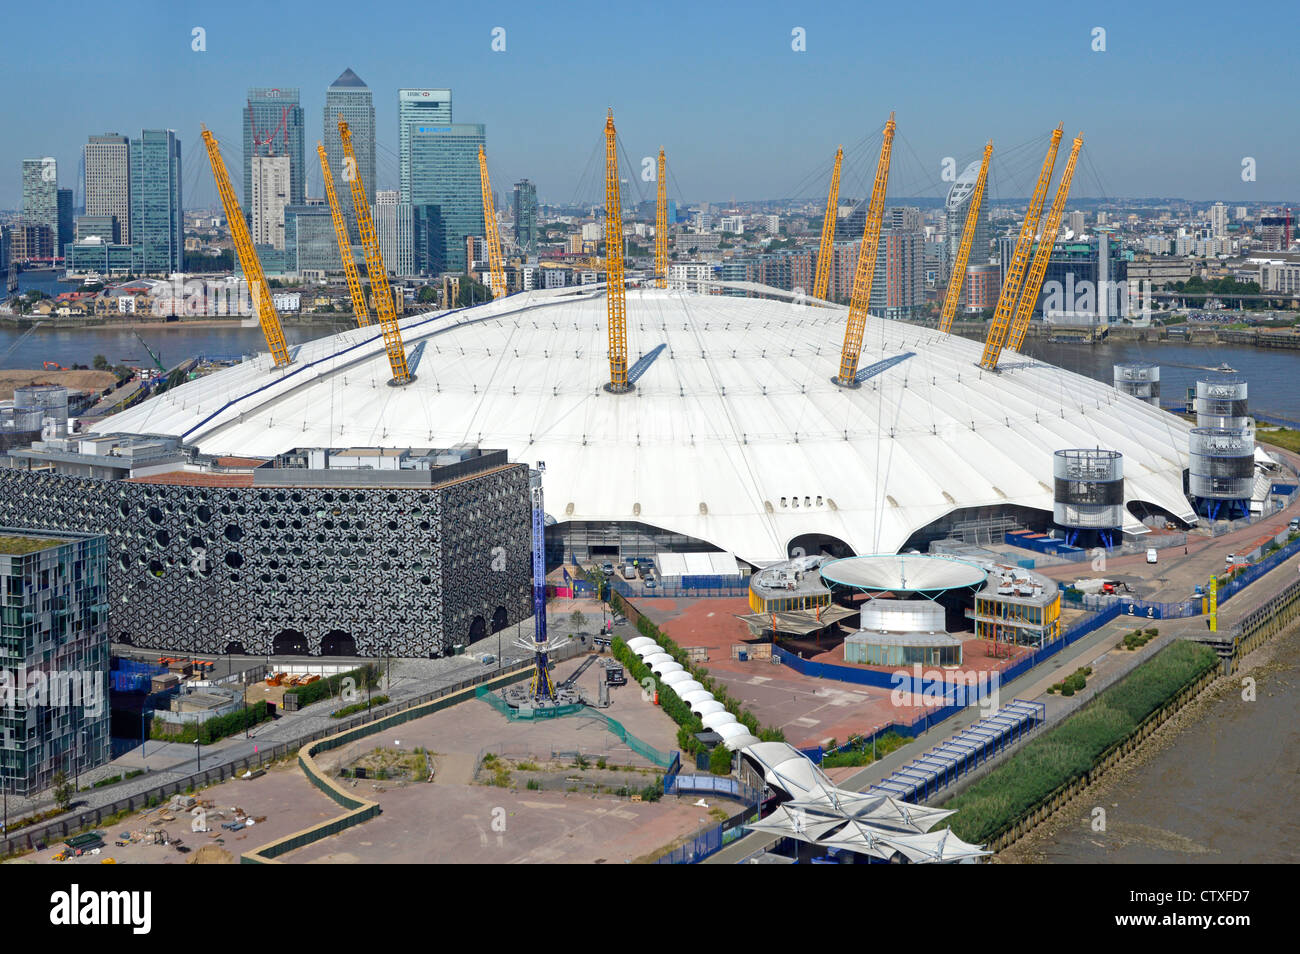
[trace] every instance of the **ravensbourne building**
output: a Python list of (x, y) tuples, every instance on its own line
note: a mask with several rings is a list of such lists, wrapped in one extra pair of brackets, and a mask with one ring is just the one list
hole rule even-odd
[(112, 640), (141, 647), (211, 653), (437, 656), (530, 616), (530, 517), (527, 466), (509, 463), (505, 453), (464, 446), (444, 450), (379, 448), (300, 448), (267, 459), (206, 456), (173, 437), (112, 435), (96, 437), (54, 437), (11, 455), (11, 467), (0, 471), (0, 524), (106, 534), (108, 542), (109, 622)]

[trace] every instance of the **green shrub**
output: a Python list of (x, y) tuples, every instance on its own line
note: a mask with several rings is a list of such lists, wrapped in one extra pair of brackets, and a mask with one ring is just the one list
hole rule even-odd
[(272, 717), (265, 701), (259, 701), (243, 709), (209, 719), (200, 724), (190, 723), (174, 726), (159, 719), (153, 719), (150, 734), (151, 739), (179, 742), (193, 742), (197, 739), (200, 744), (207, 744), (243, 731)]
[(330, 714), (331, 718), (337, 719), (378, 706), (388, 703), (390, 700), (388, 696), (383, 694), (373, 697), (369, 700), (346, 706)]
[(1032, 740), (1001, 765), (944, 805), (956, 811), (947, 824), (963, 840), (984, 844), (1003, 833), (1050, 795), (1094, 766), (1105, 753), (1131, 735), (1147, 716), (1218, 664), (1212, 649), (1189, 641), (1178, 641), (1162, 650), (1053, 729)]
[(732, 767), (732, 754), (723, 744), (717, 744), (710, 754), (709, 764), (710, 772), (715, 775), (722, 776), (730, 775)]

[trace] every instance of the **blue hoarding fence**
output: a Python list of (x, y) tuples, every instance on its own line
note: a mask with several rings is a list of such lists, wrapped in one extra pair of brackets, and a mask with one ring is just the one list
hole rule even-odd
[(722, 823), (698, 834), (681, 846), (656, 860), (655, 864), (692, 864), (701, 861), (746, 833), (744, 824), (752, 818), (759, 809), (761, 801), (761, 794), (752, 789), (745, 788), (748, 800), (745, 807)]
[(1221, 604), (1274, 568), (1300, 552), (1300, 538), (1287, 544), (1257, 563), (1242, 571), (1230, 581), (1218, 587), (1218, 602)]
[(666, 770), (663, 779), (663, 783), (665, 791), (670, 793), (675, 780), (679, 774), (681, 769), (681, 761), (679, 752), (674, 751), (671, 763)]
[[(685, 585), (680, 582), (657, 580), (655, 587), (646, 587), (644, 582), (632, 583), (617, 577), (609, 579), (611, 587), (622, 596), (633, 598), (671, 598), (728, 597), (748, 596), (748, 578), (739, 576), (722, 576), (718, 577), (680, 577), (682, 581), (691, 580), (693, 585)], [(717, 585), (701, 585), (701, 581), (712, 581)]]

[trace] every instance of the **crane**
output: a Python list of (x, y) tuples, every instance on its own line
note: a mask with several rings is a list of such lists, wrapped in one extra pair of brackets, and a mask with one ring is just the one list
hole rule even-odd
[(506, 296), (507, 290), (495, 211), (484, 149), (480, 144), (478, 152), (478, 158), (484, 215), (485, 238), (489, 253), (490, 279), (494, 299)]
[(345, 158), (345, 168), (354, 172), (349, 178), (352, 200), (363, 247), (373, 300), (393, 375), (392, 384), (399, 386), (407, 384), (411, 379), (394, 305), (393, 297), (377, 239), (363, 181), (358, 170), (349, 126), (340, 114), (337, 122)]
[(346, 223), (340, 209), (330, 167), (324, 146), (318, 140), (318, 150), (328, 202), (330, 208), (340, 254), (354, 310), (354, 315), (360, 327), (370, 326), (369, 314), (347, 231)]
[(245, 278), (249, 284), (255, 309), (276, 368), (287, 366), (291, 362), (282, 328), (269, 287), (252, 242), (247, 223), (236, 198), (216, 140), (206, 126), (202, 126), (202, 134), (226, 217)]
[(866, 218), (862, 242), (857, 261), (850, 307), (842, 350), (839, 374), (833, 381), (841, 387), (857, 387), (856, 376), (872, 289), (887, 186), (893, 140), (896, 126), (892, 111), (883, 133), (882, 144)]
[(668, 269), (667, 231), (666, 160), (664, 150), (661, 146), (658, 157), (656, 218), (655, 231), (655, 263), (656, 287), (665, 288)]
[(813, 291), (813, 298), (820, 300), (826, 299), (832, 262), (838, 205), (838, 197), (843, 151), (842, 146), (837, 149), (832, 172), (825, 215), (822, 226), (821, 241), (817, 260)]
[(941, 313), (939, 331), (949, 333), (960, 296), (981, 208), (994, 143), (990, 140), (986, 145), (980, 170), (971, 194), (958, 252), (952, 271)]
[(610, 379), (604, 388), (611, 393), (625, 393), (633, 389), (628, 380), (626, 310), (626, 299), (624, 282), (623, 237), (618, 169), (616, 129), (611, 108), (609, 108), (605, 130), (606, 156), (606, 208), (605, 237), (607, 272), (606, 286)]
[[(1020, 350), (1042, 285), (1062, 219), (1083, 138), (1080, 132), (1073, 141), (1070, 153), (1031, 266), (1022, 291), (1006, 347), (1016, 352)], [(1107, 241), (1106, 237), (1102, 234), (1099, 241)], [(1105, 294), (1105, 290), (1099, 290), (1099, 294)]]
[(164, 373), (168, 370), (162, 360), (160, 353), (154, 351), (142, 337), (136, 332), (132, 332), (140, 342), (155, 364), (159, 371)]
[(979, 366), (990, 371), (995, 370), (1012, 319), (1013, 313), (1045, 198), (1051, 181), (1056, 156), (1063, 133), (1063, 123), (1053, 131), (1050, 144), (1031, 199), (999, 297), (994, 316)]

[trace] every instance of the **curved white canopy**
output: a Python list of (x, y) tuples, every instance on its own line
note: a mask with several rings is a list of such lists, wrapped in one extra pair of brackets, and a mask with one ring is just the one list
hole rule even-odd
[(642, 657), (642, 662), (653, 670), (657, 664), (671, 662), (676, 662), (669, 654), (661, 652), (657, 653), (651, 652)]
[(710, 696), (706, 699), (702, 699), (696, 702), (690, 703), (692, 712), (702, 716), (716, 712), (725, 711), (725, 706), (720, 702)]
[(714, 730), (725, 740), (729, 738), (736, 738), (742, 735), (746, 735), (750, 734), (748, 729), (742, 724), (737, 722), (717, 726)]
[(674, 691), (681, 697), (686, 693), (693, 692), (704, 688), (701, 683), (693, 679), (682, 682), (678, 682), (673, 684)]
[(635, 652), (642, 646), (653, 646), (658, 645), (656, 641), (649, 637), (643, 636), (638, 636), (626, 641), (626, 645)]
[(385, 387), (392, 374), (379, 327), (358, 328), (294, 346), (289, 367), (273, 369), (269, 353), (180, 385), (94, 425), (92, 431), (179, 435), (205, 453), (269, 458), (297, 447), (395, 446), (446, 447), (469, 438), (484, 448), (504, 448), (512, 461), (546, 460), (547, 500), (557, 521), (638, 522), (693, 537), (759, 565), (786, 558), (793, 537), (816, 533), (841, 539), (856, 553), (895, 552), (917, 530), (960, 508), (1022, 506), (1050, 512), (1053, 505), (1053, 453), (1061, 449), (1101, 445), (1124, 454), (1124, 502), (1146, 501), (1190, 519), (1182, 478), (1188, 463), (1188, 423), (1111, 386), (1008, 351), (994, 374), (976, 369), (984, 343), (874, 316), (868, 318), (859, 363), (863, 386), (845, 390), (830, 382), (838, 367), (847, 308), (649, 288), (627, 291), (628, 361), (648, 359), (631, 398), (610, 395), (599, 386), (608, 379), (608, 329), (603, 286), (525, 292), (452, 313), (426, 312), (399, 319), (414, 378), (405, 388)]
[(676, 670), (668, 672), (662, 676), (661, 680), (664, 684), (674, 688), (679, 684), (689, 682), (693, 682), (689, 673), (683, 671), (679, 664), (664, 664), (678, 666)]
[(689, 705), (693, 706), (698, 702), (711, 700), (715, 699), (712, 693), (701, 688), (697, 690), (689, 691), (679, 695), (680, 698)]
[(721, 743), (727, 748), (732, 751), (742, 750), (747, 747), (760, 741), (758, 738), (747, 732), (741, 735), (734, 735), (728, 738), (724, 737)]
[(724, 711), (711, 713), (702, 717), (701, 721), (706, 728), (715, 729), (723, 725), (739, 722), (734, 715), (724, 709)]

